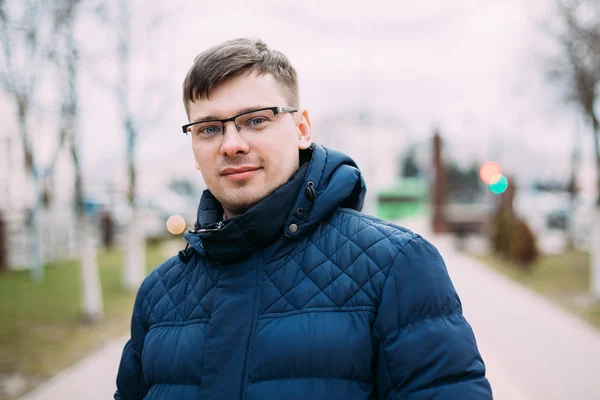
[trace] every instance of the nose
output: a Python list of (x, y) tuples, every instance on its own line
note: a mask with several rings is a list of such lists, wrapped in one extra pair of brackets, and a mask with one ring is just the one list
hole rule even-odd
[(220, 150), (221, 154), (226, 156), (233, 157), (239, 154), (246, 154), (250, 151), (249, 145), (238, 130), (235, 122), (231, 121), (224, 124), (223, 139)]

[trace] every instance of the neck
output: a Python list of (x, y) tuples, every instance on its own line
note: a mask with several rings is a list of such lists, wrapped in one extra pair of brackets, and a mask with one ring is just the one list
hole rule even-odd
[(232, 218), (247, 211), (247, 209), (234, 210), (223, 207), (223, 220)]

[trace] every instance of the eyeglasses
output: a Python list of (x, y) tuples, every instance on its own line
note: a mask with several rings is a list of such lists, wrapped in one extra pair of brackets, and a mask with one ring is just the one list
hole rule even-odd
[(187, 124), (182, 126), (183, 133), (191, 137), (193, 143), (197, 143), (208, 142), (215, 137), (225, 134), (225, 123), (233, 121), (238, 132), (242, 133), (252, 133), (267, 130), (275, 121), (275, 117), (281, 113), (288, 113), (297, 112), (297, 109), (292, 107), (268, 107), (246, 112), (230, 118), (200, 121)]

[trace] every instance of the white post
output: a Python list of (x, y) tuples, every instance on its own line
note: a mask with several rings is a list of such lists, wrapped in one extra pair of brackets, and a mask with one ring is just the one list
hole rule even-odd
[(79, 240), (82, 288), (82, 310), (83, 318), (88, 321), (95, 321), (101, 319), (103, 314), (103, 308), (101, 288), (95, 243), (91, 225), (88, 219), (84, 216), (79, 216), (77, 222), (79, 234), (78, 236)]
[(6, 167), (4, 179), (5, 185), (5, 208), (8, 213), (12, 211), (12, 189), (11, 185), (12, 165), (12, 141), (10, 137), (6, 137)]
[(600, 208), (598, 205), (594, 205), (592, 211), (593, 214), (590, 245), (591, 264), (590, 267), (590, 283), (592, 296), (598, 301), (600, 301)]
[(42, 231), (43, 227), (42, 225), (41, 210), (40, 197), (39, 178), (34, 176), (33, 179), (34, 203), (31, 211), (28, 230), (30, 245), (30, 275), (33, 281), (37, 283), (41, 282), (44, 278), (45, 274), (44, 270), (45, 266)]
[(145, 235), (143, 231), (143, 227), (141, 221), (141, 211), (135, 207), (132, 210), (131, 220), (126, 230), (125, 267), (124, 285), (127, 291), (135, 291), (140, 287), (145, 275)]

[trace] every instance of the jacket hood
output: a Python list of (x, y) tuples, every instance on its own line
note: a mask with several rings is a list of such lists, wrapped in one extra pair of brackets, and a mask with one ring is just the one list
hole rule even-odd
[(198, 210), (195, 230), (186, 232), (184, 236), (190, 246), (201, 255), (222, 263), (231, 263), (242, 259), (258, 248), (266, 246), (283, 237), (292, 240), (301, 238), (313, 230), (340, 207), (350, 208), (361, 211), (366, 191), (366, 185), (356, 164), (350, 157), (337, 151), (331, 150), (313, 143), (308, 150), (301, 151), (301, 159), (307, 159), (289, 180), (268, 196), (254, 205), (244, 213), (222, 222), (223, 208), (209, 190), (204, 191)]

